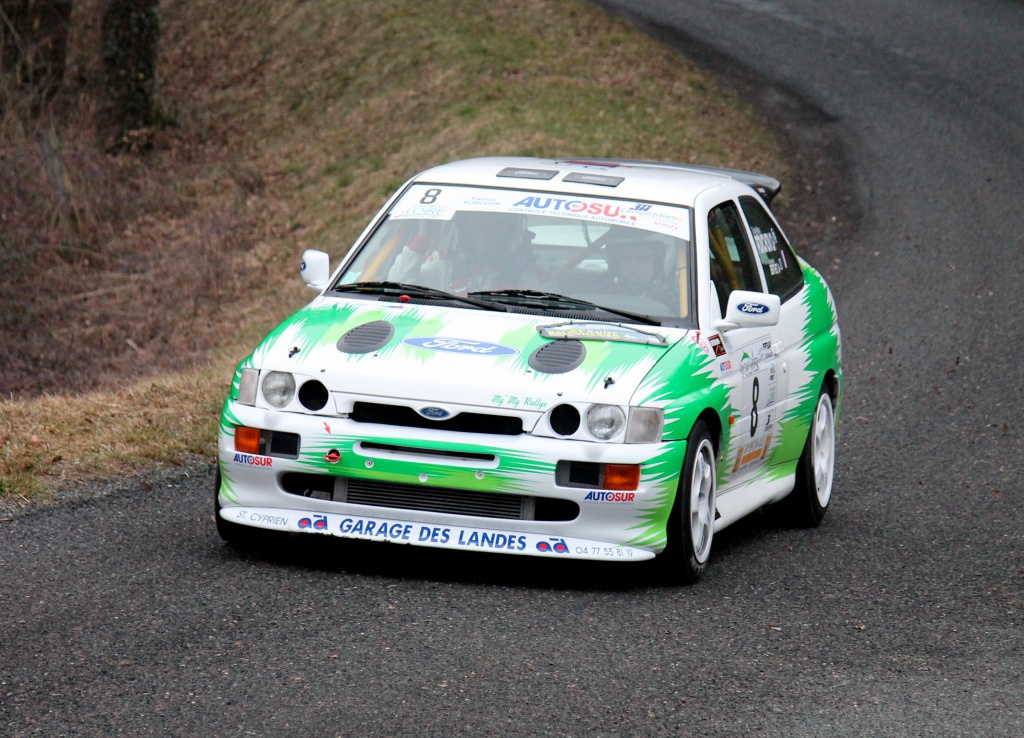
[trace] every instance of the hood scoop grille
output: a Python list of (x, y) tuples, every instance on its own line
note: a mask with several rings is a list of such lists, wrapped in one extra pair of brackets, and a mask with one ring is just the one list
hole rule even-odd
[(529, 358), (529, 366), (536, 371), (551, 374), (557, 374), (569, 372), (579, 366), (586, 357), (586, 350), (584, 345), (581, 341), (570, 339), (559, 339), (546, 344), (535, 350)]
[(390, 341), (394, 334), (394, 327), (389, 321), (379, 320), (360, 325), (348, 331), (338, 340), (337, 345), (338, 350), (344, 353), (355, 354), (363, 354), (376, 351), (383, 347)]

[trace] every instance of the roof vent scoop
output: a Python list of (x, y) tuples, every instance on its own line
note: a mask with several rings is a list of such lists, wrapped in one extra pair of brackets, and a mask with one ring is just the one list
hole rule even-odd
[(344, 353), (355, 354), (361, 354), (373, 352), (382, 348), (390, 341), (394, 334), (394, 325), (387, 321), (379, 320), (360, 325), (348, 331), (338, 340), (337, 345), (338, 350)]
[(529, 366), (536, 371), (551, 374), (557, 374), (569, 372), (579, 366), (586, 357), (586, 350), (584, 345), (581, 341), (569, 339), (560, 339), (545, 344), (534, 351), (529, 358)]

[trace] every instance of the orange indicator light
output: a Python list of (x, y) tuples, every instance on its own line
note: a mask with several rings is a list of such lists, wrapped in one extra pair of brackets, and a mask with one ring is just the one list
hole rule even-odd
[(603, 488), (607, 490), (632, 491), (638, 488), (640, 477), (640, 469), (639, 465), (631, 465), (609, 464), (605, 466)]
[(235, 427), (235, 450), (241, 452), (251, 454), (260, 454), (260, 441), (261, 431), (258, 429), (242, 426)]

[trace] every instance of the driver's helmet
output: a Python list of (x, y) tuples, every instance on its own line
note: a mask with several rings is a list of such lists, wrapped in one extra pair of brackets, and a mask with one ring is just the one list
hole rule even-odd
[(455, 246), (456, 251), (476, 257), (492, 256), (506, 259), (509, 251), (514, 250), (521, 241), (524, 230), (523, 216), (515, 214), (466, 211), (459, 211), (452, 217), (452, 224), (454, 228)]
[(665, 282), (666, 276), (666, 264), (669, 257), (669, 247), (662, 241), (652, 237), (634, 236), (630, 238), (618, 238), (610, 240), (605, 247), (608, 271), (615, 285), (622, 290), (642, 293)]

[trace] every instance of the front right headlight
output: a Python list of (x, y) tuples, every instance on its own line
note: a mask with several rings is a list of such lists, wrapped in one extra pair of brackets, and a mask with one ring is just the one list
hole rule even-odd
[(591, 407), (586, 415), (588, 431), (595, 437), (601, 440), (608, 440), (620, 434), (625, 424), (626, 417), (620, 407), (612, 405), (602, 405), (598, 404)]
[(627, 424), (625, 443), (655, 443), (661, 441), (664, 422), (664, 412), (662, 408), (631, 407)]
[(276, 408), (283, 408), (291, 402), (294, 396), (296, 387), (294, 378), (290, 373), (274, 371), (265, 375), (262, 384), (262, 390), (264, 398), (270, 405)]

